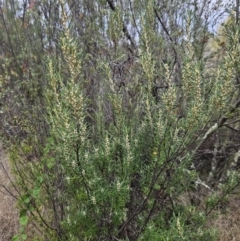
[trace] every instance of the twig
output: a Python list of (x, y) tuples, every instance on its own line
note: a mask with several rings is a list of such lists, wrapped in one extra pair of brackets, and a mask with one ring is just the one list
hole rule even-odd
[[(219, 121), (215, 123), (212, 127), (210, 127), (208, 131), (207, 131), (202, 139), (193, 152), (193, 155), (195, 155), (198, 150), (206, 139), (210, 137), (213, 133), (221, 127), (224, 126), (224, 125), (228, 118), (226, 116), (222, 116)], [(234, 105), (230, 108), (229, 113), (230, 114), (234, 112), (240, 105), (240, 99), (236, 101)]]
[[(154, 12), (158, 20), (166, 33), (169, 39), (173, 44), (174, 42), (166, 27), (161, 19), (161, 18), (158, 13), (156, 8), (154, 8)], [(175, 63), (178, 63), (179, 67), (180, 65), (180, 64), (178, 60), (178, 57), (176, 49), (175, 50), (174, 46), (172, 46), (173, 52), (174, 50), (175, 59)]]
[(225, 126), (230, 129), (237, 132), (240, 132), (240, 130), (238, 130), (226, 124), (223, 126)]
[[(127, 29), (126, 25), (123, 23), (123, 27), (122, 30), (125, 35), (129, 41), (130, 41), (132, 46), (135, 48), (135, 44), (132, 38)], [(114, 4), (112, 0), (106, 0), (108, 4), (111, 9), (111, 10), (115, 12), (116, 10), (116, 6), (115, 8)]]
[(225, 124), (225, 125), (229, 125), (237, 122), (240, 121), (240, 119), (236, 119), (238, 120), (234, 120)]

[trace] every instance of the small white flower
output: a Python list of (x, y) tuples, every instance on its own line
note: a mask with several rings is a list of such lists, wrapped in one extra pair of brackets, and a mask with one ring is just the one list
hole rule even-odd
[(66, 177), (67, 182), (70, 183), (70, 177), (68, 177), (70, 176)]
[(119, 193), (121, 186), (121, 184), (118, 180), (116, 186), (117, 186), (117, 190)]
[(74, 159), (72, 162), (72, 167), (75, 168), (76, 166), (76, 161)]
[(87, 163), (89, 159), (89, 156), (87, 152), (84, 154), (84, 157), (86, 161)]
[(96, 199), (93, 195), (92, 198), (91, 198), (94, 205), (96, 205)]
[(69, 216), (67, 218), (67, 223), (70, 224), (71, 222)]

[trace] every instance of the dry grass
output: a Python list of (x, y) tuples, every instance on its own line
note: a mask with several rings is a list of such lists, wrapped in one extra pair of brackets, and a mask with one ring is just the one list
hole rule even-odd
[(240, 231), (239, 227), (240, 221), (240, 197), (238, 196), (230, 196), (228, 204), (227, 202), (226, 210), (224, 213), (220, 214), (218, 212), (217, 218), (213, 218), (210, 222), (209, 225), (214, 226), (218, 231), (219, 237), (218, 241), (239, 241), (240, 239)]
[[(218, 232), (218, 241), (240, 241), (240, 230), (239, 226), (240, 222), (240, 194), (230, 194), (226, 202), (225, 200), (223, 205), (212, 212), (207, 221), (206, 226), (207, 227), (215, 228)], [(178, 203), (184, 206), (195, 205), (201, 210), (205, 211), (205, 199), (200, 197), (202, 196), (194, 193), (185, 193), (178, 197)], [(205, 194), (207, 197), (207, 191)]]
[(4, 190), (3, 186), (7, 187), (12, 192), (11, 183), (6, 173), (10, 174), (10, 169), (7, 157), (0, 143), (0, 241), (10, 241), (13, 236), (17, 233), (19, 229), (18, 220), (18, 211), (15, 206), (16, 204), (15, 199)]

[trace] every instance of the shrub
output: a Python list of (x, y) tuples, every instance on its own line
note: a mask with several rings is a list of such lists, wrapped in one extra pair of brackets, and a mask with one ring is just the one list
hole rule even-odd
[[(239, 54), (239, 47), (237, 43), (239, 36), (238, 28), (229, 28), (229, 38), (223, 58), (213, 67), (209, 67), (208, 62), (212, 57), (205, 58), (204, 53), (195, 49), (199, 39), (192, 37), (192, 31), (197, 31), (199, 22), (194, 25), (194, 14), (190, 11), (184, 15), (184, 25), (183, 34), (175, 43), (166, 28), (153, 1), (148, 1), (144, 10), (140, 11), (141, 3), (135, 7), (141, 29), (137, 40), (131, 36), (124, 22), (124, 13), (111, 2), (107, 1), (109, 8), (107, 23), (101, 25), (99, 20), (84, 23), (93, 31), (102, 26), (102, 31), (96, 31), (97, 43), (87, 31), (90, 40), (84, 45), (85, 38), (78, 42), (81, 37), (78, 24), (70, 21), (73, 17), (73, 12), (68, 13), (68, 6), (63, 1), (59, 1), (55, 16), (60, 28), (52, 34), (58, 39), (54, 46), (49, 43), (54, 50), (46, 54), (34, 53), (32, 48), (28, 57), (34, 62), (37, 56), (43, 67), (40, 71), (33, 63), (34, 75), (23, 75), (18, 87), (23, 96), (16, 96), (16, 88), (13, 92), (4, 91), (5, 97), (11, 95), (22, 102), (18, 111), (12, 102), (4, 109), (5, 113), (11, 112), (15, 113), (16, 125), (21, 127), (22, 134), (4, 135), (10, 141), (8, 146), (17, 187), (21, 229), (15, 240), (27, 239), (28, 224), (34, 225), (39, 235), (38, 240), (193, 240), (215, 240), (217, 236), (204, 228), (205, 220), (212, 211), (239, 183), (238, 173), (232, 169), (236, 168), (238, 160), (230, 162), (230, 169), (225, 170), (227, 178), (222, 185), (220, 195), (206, 195), (208, 199), (203, 209), (194, 203), (185, 206), (178, 203), (179, 196), (189, 192), (208, 190), (218, 190), (224, 175), (223, 167), (220, 175), (215, 173), (219, 171), (216, 161), (224, 146), (215, 141), (208, 153), (203, 147), (216, 133), (220, 136), (222, 128), (236, 122), (239, 100), (235, 99), (237, 70), (236, 65)], [(16, 66), (12, 63), (4, 69), (3, 85), (11, 86), (6, 80), (18, 75)], [(210, 164), (203, 160), (201, 152), (213, 154)], [(164, 38), (157, 30), (155, 19), (169, 38)], [(102, 54), (101, 46), (108, 47), (107, 54)], [(170, 53), (169, 59), (164, 60), (165, 51)], [(107, 35), (108, 44), (104, 44), (104, 38), (98, 37)], [(29, 13), (32, 19), (36, 18), (35, 11)], [(202, 164), (211, 165), (210, 169), (202, 168)], [(238, 155), (232, 151), (232, 160)], [(124, 41), (128, 44), (127, 56)], [(34, 29), (38, 33), (38, 28), (37, 24)], [(102, 3), (98, 6), (104, 10)], [(42, 48), (37, 44), (38, 51)], [(7, 68), (12, 68), (13, 73)]]

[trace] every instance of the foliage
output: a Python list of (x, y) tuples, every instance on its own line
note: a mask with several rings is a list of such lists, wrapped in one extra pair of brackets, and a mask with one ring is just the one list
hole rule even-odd
[[(214, 52), (206, 57), (206, 44), (202, 39), (209, 35), (208, 26), (210, 20), (206, 18), (210, 13), (207, 3), (203, 4), (201, 12), (196, 1), (184, 0), (178, 9), (179, 1), (163, 1), (157, 5), (154, 1), (123, 1), (121, 5), (109, 0), (91, 4), (87, 1), (59, 1), (34, 1), (27, 7), (27, 2), (11, 1), (1, 8), (2, 52), (0, 84), (2, 108), (1, 113), (1, 132), (10, 154), (18, 197), (21, 231), (12, 240), (29, 240), (28, 225), (33, 224), (38, 240), (193, 240), (216, 240), (217, 234), (206, 229), (204, 225), (209, 215), (239, 184), (239, 175), (237, 171), (239, 139), (231, 139), (231, 134), (226, 128), (237, 131), (239, 127), (239, 116), (238, 65), (240, 53), (239, 44), (239, 26), (233, 22), (225, 28), (227, 41), (223, 56), (216, 61)], [(177, 199), (186, 192), (202, 192), (204, 209), (197, 204), (182, 205)], [(223, 161), (223, 167), (219, 167), (218, 159), (230, 145), (230, 150)], [(193, 8), (185, 10), (189, 3)], [(222, 142), (222, 137), (229, 141)]]

